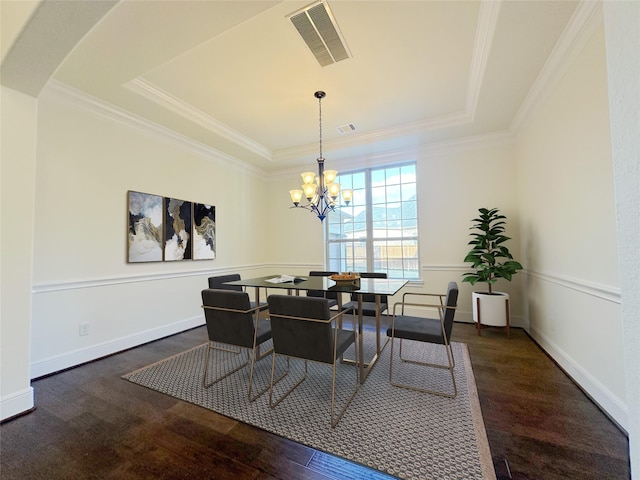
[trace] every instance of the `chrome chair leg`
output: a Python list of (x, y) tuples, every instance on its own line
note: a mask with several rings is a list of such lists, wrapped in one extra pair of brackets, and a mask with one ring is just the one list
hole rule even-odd
[(238, 367), (231, 371), (212, 381), (207, 384), (207, 375), (209, 367), (210, 361), (210, 353), (212, 349), (236, 354), (238, 355), (242, 354), (243, 349), (239, 348), (236, 350), (225, 348), (218, 347), (214, 346), (212, 341), (209, 340), (206, 354), (205, 365), (205, 369), (202, 382), (204, 388), (208, 388), (222, 380), (232, 374), (240, 370), (249, 364), (250, 358), (248, 355), (247, 361)]
[(250, 378), (248, 394), (248, 399), (250, 403), (254, 401), (265, 393), (269, 388), (269, 384), (261, 390), (254, 396), (252, 398), (253, 380), (253, 375), (255, 368), (255, 363), (263, 359), (274, 352), (272, 348), (262, 354), (259, 353), (260, 347), (258, 344), (252, 351), (252, 355), (250, 371)]
[(304, 360), (305, 368), (304, 376), (292, 387), (286, 392), (273, 404), (273, 387), (276, 385), (289, 374), (290, 370), (290, 359), (291, 358), (287, 357), (287, 368), (284, 374), (281, 375), (278, 379), (274, 381), (276, 355), (274, 352), (272, 361), (271, 378), (269, 390), (269, 402), (270, 408), (274, 408), (285, 398), (298, 386), (307, 378), (308, 370), (307, 366), (307, 362), (308, 361)]
[[(345, 404), (336, 417), (335, 414), (335, 398), (337, 361), (334, 361), (332, 370), (332, 382), (331, 405), (331, 427), (334, 428), (339, 422), (358, 391), (360, 383), (359, 376), (359, 369), (354, 367), (355, 375), (355, 387)], [(357, 339), (354, 343), (356, 359), (358, 357), (358, 344)]]
[(448, 365), (436, 364), (402, 358), (402, 343), (403, 339), (400, 339), (400, 347), (399, 358), (404, 362), (423, 366), (449, 370), (451, 377), (453, 388), (453, 394), (450, 393), (422, 388), (411, 385), (398, 383), (393, 380), (393, 366), (395, 337), (391, 336), (391, 344), (389, 378), (391, 385), (416, 391), (443, 396), (449, 398), (455, 398), (457, 395), (457, 387), (454, 374), (455, 362), (451, 345), (448, 343), (444, 345), (447, 353)]

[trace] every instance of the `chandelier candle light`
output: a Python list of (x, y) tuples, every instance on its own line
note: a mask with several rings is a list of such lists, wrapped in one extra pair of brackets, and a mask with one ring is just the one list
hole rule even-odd
[[(329, 211), (333, 211), (336, 207), (336, 201), (340, 193), (342, 193), (342, 198), (347, 206), (350, 202), (353, 194), (352, 190), (347, 189), (340, 191), (340, 184), (335, 182), (338, 172), (334, 170), (324, 170), (324, 158), (322, 152), (322, 113), (321, 100), (327, 95), (322, 91), (318, 91), (313, 95), (318, 99), (319, 107), (319, 157), (317, 158), (318, 168), (318, 175), (316, 176), (314, 172), (305, 172), (301, 174), (303, 181), (302, 190), (290, 190), (290, 195), (294, 206), (290, 208), (303, 208), (315, 213), (322, 222)], [(308, 203), (301, 205), (300, 203), (304, 195)]]

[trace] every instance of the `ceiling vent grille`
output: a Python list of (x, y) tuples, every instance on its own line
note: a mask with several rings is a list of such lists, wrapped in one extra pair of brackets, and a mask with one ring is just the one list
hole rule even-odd
[(291, 21), (319, 63), (323, 67), (350, 57), (347, 47), (328, 5), (322, 1), (311, 5), (300, 11), (289, 16)]
[(356, 130), (356, 126), (352, 123), (351, 123), (340, 126), (336, 128), (340, 134), (343, 134), (350, 133)]

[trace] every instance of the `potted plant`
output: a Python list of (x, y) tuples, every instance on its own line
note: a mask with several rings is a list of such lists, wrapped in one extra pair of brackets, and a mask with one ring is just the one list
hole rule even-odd
[(473, 224), (470, 229), (475, 231), (470, 234), (473, 238), (468, 244), (472, 246), (471, 251), (465, 257), (465, 262), (471, 262), (474, 271), (465, 273), (462, 281), (473, 284), (480, 283), (486, 283), (489, 291), (473, 292), (473, 316), (478, 328), (479, 335), (482, 325), (505, 326), (509, 333), (510, 317), (509, 294), (495, 291), (491, 287), (501, 278), (510, 281), (513, 275), (523, 268), (519, 262), (515, 261), (505, 244), (510, 238), (504, 234), (506, 222), (506, 217), (496, 208), (489, 209), (479, 208), (480, 216), (472, 220)]

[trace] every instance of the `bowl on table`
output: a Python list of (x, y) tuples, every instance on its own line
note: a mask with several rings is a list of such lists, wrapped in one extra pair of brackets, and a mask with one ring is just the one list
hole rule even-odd
[(355, 274), (348, 274), (344, 273), (342, 274), (335, 274), (328, 277), (332, 280), (335, 281), (337, 285), (346, 286), (359, 286), (360, 276)]

